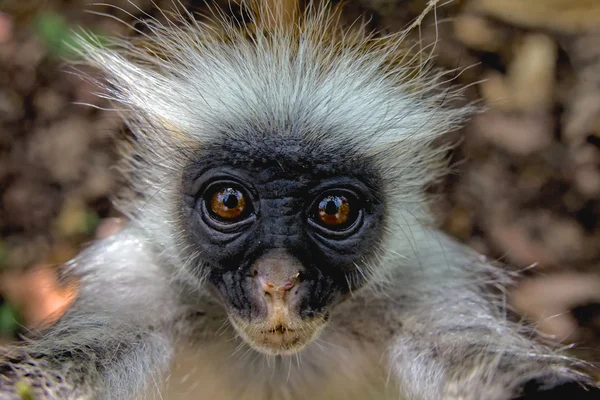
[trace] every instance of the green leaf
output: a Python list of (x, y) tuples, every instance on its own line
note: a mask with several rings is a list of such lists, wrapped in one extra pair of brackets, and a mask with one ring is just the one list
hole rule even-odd
[(4, 303), (0, 308), (0, 335), (11, 336), (19, 328), (20, 324), (19, 322), (20, 318), (17, 309), (8, 303)]
[(89, 234), (90, 233), (94, 232), (100, 223), (100, 219), (96, 212), (92, 210), (88, 210), (85, 215), (82, 228), (83, 233)]
[[(43, 12), (38, 15), (34, 22), (35, 31), (45, 44), (51, 54), (59, 58), (76, 56), (77, 52), (80, 47), (80, 39), (73, 31), (73, 29), (65, 18), (58, 14), (53, 12)], [(103, 47), (108, 43), (107, 39), (100, 35), (88, 31), (83, 37), (83, 40), (95, 46)]]
[(5, 266), (8, 260), (9, 256), (9, 252), (7, 247), (1, 240), (0, 242), (0, 270)]
[(62, 57), (68, 51), (68, 47), (65, 42), (69, 40), (70, 30), (66, 20), (61, 16), (52, 12), (45, 12), (38, 15), (34, 22), (35, 29), (37, 33), (44, 42), (51, 53)]

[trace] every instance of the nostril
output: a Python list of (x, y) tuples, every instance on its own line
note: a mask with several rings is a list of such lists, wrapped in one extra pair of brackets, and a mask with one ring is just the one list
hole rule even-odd
[(296, 284), (300, 275), (300, 272), (298, 272), (290, 278), (282, 285), (282, 289), (287, 291), (288, 290), (292, 289)]
[(268, 279), (268, 278), (260, 275), (260, 272), (258, 275), (258, 281), (262, 290), (266, 293), (272, 294), (276, 292), (280, 292), (281, 293), (289, 291), (296, 286), (297, 280), (298, 282), (299, 273), (297, 273), (290, 278), (273, 281)]

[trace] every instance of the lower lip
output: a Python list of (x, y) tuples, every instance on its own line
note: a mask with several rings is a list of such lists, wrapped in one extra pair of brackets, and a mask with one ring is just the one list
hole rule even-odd
[(288, 334), (296, 332), (295, 331), (291, 329), (281, 328), (276, 328), (278, 329), (268, 330), (264, 330), (260, 331), (261, 334), (266, 335), (284, 335)]

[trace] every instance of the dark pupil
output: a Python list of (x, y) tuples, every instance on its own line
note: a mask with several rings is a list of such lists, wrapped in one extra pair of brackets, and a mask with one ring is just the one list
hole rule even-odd
[(332, 215), (336, 214), (338, 211), (338, 207), (337, 202), (333, 200), (329, 200), (326, 204), (324, 210), (327, 214)]
[(224, 197), (223, 202), (223, 204), (228, 208), (232, 209), (238, 206), (238, 199), (236, 195), (234, 194), (228, 194)]

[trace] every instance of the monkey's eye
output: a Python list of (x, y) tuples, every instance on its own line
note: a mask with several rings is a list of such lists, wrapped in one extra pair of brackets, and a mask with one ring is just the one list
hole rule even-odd
[(362, 208), (360, 202), (354, 194), (344, 191), (327, 192), (319, 196), (313, 204), (310, 219), (318, 225), (331, 231), (346, 231), (355, 226), (360, 217)]
[(231, 223), (237, 222), (249, 216), (252, 211), (252, 206), (249, 198), (244, 190), (237, 184), (230, 182), (221, 182), (209, 186), (205, 192), (204, 196), (205, 207), (211, 217), (220, 222)]
[(347, 198), (341, 195), (329, 195), (320, 200), (317, 211), (320, 222), (327, 226), (335, 227), (346, 224), (350, 216), (351, 206)]

